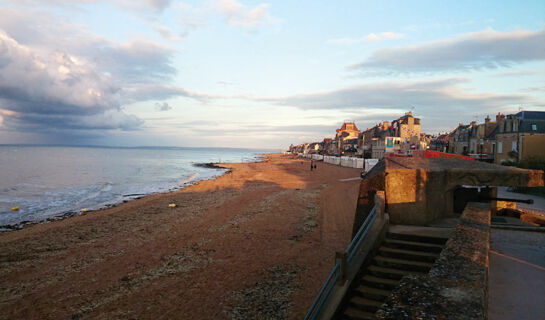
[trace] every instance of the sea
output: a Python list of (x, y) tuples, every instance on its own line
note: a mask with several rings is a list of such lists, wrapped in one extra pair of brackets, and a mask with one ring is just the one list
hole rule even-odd
[[(217, 162), (251, 162), (260, 160), (260, 155), (273, 150), (261, 150), (218, 148), (144, 147), (96, 147), (0, 145), (0, 231), (17, 229), (27, 224), (50, 221), (113, 205), (149, 194), (176, 190), (203, 180), (212, 179), (225, 173), (226, 169), (217, 169), (200, 166), (198, 164)], [(12, 211), (13, 207), (18, 207), (18, 211)]]

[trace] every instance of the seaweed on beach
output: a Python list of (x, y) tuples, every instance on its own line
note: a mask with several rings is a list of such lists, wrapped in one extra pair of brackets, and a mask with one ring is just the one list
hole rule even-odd
[(192, 165), (196, 167), (199, 167), (213, 169), (226, 169), (220, 166), (215, 163), (209, 162), (211, 163), (193, 163)]

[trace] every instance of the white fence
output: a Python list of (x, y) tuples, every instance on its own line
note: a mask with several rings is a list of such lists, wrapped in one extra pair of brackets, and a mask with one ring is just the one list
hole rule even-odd
[(322, 155), (316, 154), (312, 154), (312, 158), (313, 160), (317, 160), (320, 161), (324, 159), (324, 156)]
[(327, 156), (315, 154), (305, 154), (299, 153), (298, 156), (305, 158), (312, 159), (318, 161), (322, 161), (325, 163), (347, 167), (364, 169), (365, 167), (365, 172), (369, 171), (372, 168), (378, 163), (379, 159), (367, 159), (352, 157), (344, 157)]
[(324, 156), (323, 162), (336, 165), (340, 165), (341, 163), (341, 158), (332, 156)]

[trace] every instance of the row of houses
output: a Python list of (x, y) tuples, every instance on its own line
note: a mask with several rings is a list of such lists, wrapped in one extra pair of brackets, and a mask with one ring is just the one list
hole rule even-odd
[(352, 156), (368, 158), (381, 159), (389, 153), (394, 154), (410, 154), (411, 150), (426, 150), (432, 137), (421, 132), (421, 126), (420, 119), (413, 117), (412, 112), (407, 112), (401, 117), (390, 122), (385, 121), (363, 131), (359, 130), (354, 122), (346, 122), (337, 130), (334, 138), (326, 138), (319, 142), (304, 143), (296, 146), (291, 145), (288, 151), (293, 153), (314, 154), (346, 156)]
[(545, 157), (545, 112), (539, 111), (521, 111), (515, 114), (506, 115), (498, 113), (494, 122), (488, 115), (482, 124), (474, 121), (466, 125), (461, 123), (454, 129), (448, 133), (442, 134), (432, 138), (429, 144), (429, 149), (444, 152), (466, 155), (479, 159), (500, 164), (507, 162), (518, 162), (531, 157)]

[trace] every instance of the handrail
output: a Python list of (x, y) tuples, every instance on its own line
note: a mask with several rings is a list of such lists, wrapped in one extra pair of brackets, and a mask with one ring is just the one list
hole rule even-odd
[(360, 227), (358, 231), (348, 246), (346, 250), (347, 252), (351, 251), (358, 240), (362, 235), (364, 228), (369, 222), (371, 218), (375, 213), (377, 208), (377, 204), (375, 204), (361, 226)]
[[(305, 317), (305, 320), (313, 320), (317, 317), (330, 294), (332, 289), (339, 278), (340, 264), (337, 262), (326, 281), (322, 287)], [(378, 215), (378, 203), (376, 203), (352, 240), (345, 251), (348, 257), (346, 260), (348, 264), (359, 250), (371, 226), (372, 226)]]

